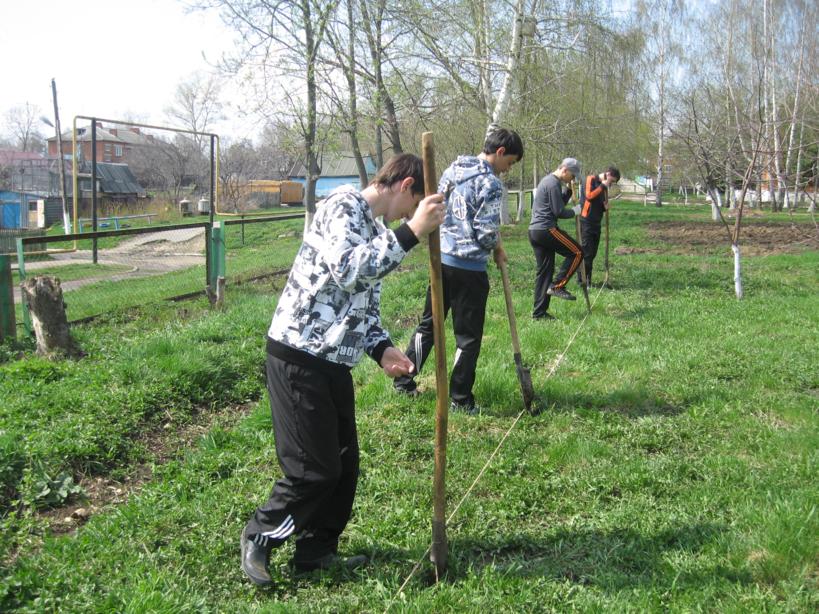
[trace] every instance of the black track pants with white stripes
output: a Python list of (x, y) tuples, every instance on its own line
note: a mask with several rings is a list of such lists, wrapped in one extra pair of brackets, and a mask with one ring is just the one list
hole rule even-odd
[[(451, 310), (456, 349), (449, 385), (451, 400), (460, 405), (472, 405), (475, 401), (473, 392), (485, 321), (485, 315), (490, 286), (488, 272), (468, 270), (442, 264), (442, 281), (444, 316)], [(431, 290), (428, 286), (423, 315), (415, 332), (411, 338), (405, 354), (416, 366), (416, 375), (420, 372), (434, 345), (434, 341)], [(394, 386), (407, 392), (417, 387), (413, 377), (403, 376), (395, 379)]]
[(275, 484), (267, 502), (256, 510), (246, 527), (246, 536), (262, 547), (278, 547), (291, 535), (296, 534), (295, 560), (311, 561), (337, 551), (338, 539), (350, 518), (359, 472), (359, 451), (355, 421), (353, 380), (348, 369), (322, 369), (295, 364), (268, 354), (266, 365), (268, 390), (270, 398), (277, 456), (284, 475)]

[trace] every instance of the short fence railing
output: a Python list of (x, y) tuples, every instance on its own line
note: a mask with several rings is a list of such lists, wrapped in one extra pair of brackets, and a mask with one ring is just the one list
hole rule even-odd
[[(270, 230), (270, 225), (304, 218), (302, 213), (217, 221), (89, 232), (55, 236), (15, 236), (17, 263), (16, 269), (0, 280), (8, 278), (12, 287), (5, 290), (14, 296), (12, 321), (21, 324), (31, 334), (30, 316), (19, 287), (22, 280), (35, 275), (49, 275), (59, 278), (64, 293), (68, 320), (74, 323), (89, 320), (109, 312), (140, 306), (153, 301), (194, 297), (204, 294), (207, 287), (216, 288), (218, 277), (225, 277), (228, 283), (262, 275), (289, 265), (300, 241), (301, 226), (293, 224), (282, 234)], [(281, 254), (282, 239), (292, 239), (292, 251)], [(33, 247), (37, 248), (37, 255), (30, 253)], [(9, 315), (0, 313), (0, 319)]]

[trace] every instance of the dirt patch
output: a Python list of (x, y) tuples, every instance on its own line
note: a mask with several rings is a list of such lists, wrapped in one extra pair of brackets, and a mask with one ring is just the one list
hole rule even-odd
[[(687, 254), (716, 253), (730, 250), (729, 238), (724, 225), (717, 222), (711, 223), (669, 222), (654, 222), (647, 227), (650, 239), (664, 244), (667, 248), (652, 248), (640, 250), (632, 248), (617, 248), (614, 253), (677, 253)], [(819, 249), (819, 232), (813, 225), (803, 224), (754, 222), (742, 224), (740, 236), (740, 245), (743, 255), (754, 256), (790, 253)]]
[(195, 415), (190, 423), (181, 426), (168, 422), (137, 440), (148, 450), (151, 461), (134, 466), (120, 481), (104, 476), (95, 476), (82, 479), (78, 482), (83, 490), (83, 497), (64, 506), (41, 511), (38, 515), (45, 520), (50, 534), (63, 534), (73, 532), (91, 517), (107, 508), (124, 502), (153, 477), (152, 466), (164, 463), (177, 457), (200, 437), (217, 425), (230, 427), (247, 415), (256, 402), (241, 405), (228, 406), (216, 411), (203, 411)]

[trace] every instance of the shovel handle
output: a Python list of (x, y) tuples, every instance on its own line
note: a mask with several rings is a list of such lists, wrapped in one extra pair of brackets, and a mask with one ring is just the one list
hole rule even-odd
[(502, 261), (498, 264), (501, 274), (507, 313), (510, 327), (510, 333), (512, 340), (513, 349), (514, 353), (519, 355), (521, 352), (520, 347), (520, 343), (517, 330), (516, 319), (512, 298), (511, 287), (506, 262)]

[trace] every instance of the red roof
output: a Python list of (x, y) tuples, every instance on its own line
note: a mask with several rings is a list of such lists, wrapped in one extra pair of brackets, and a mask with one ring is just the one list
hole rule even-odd
[(8, 149), (0, 149), (0, 165), (8, 165), (16, 161), (29, 160), (36, 160), (43, 159), (43, 155), (35, 152), (24, 152)]

